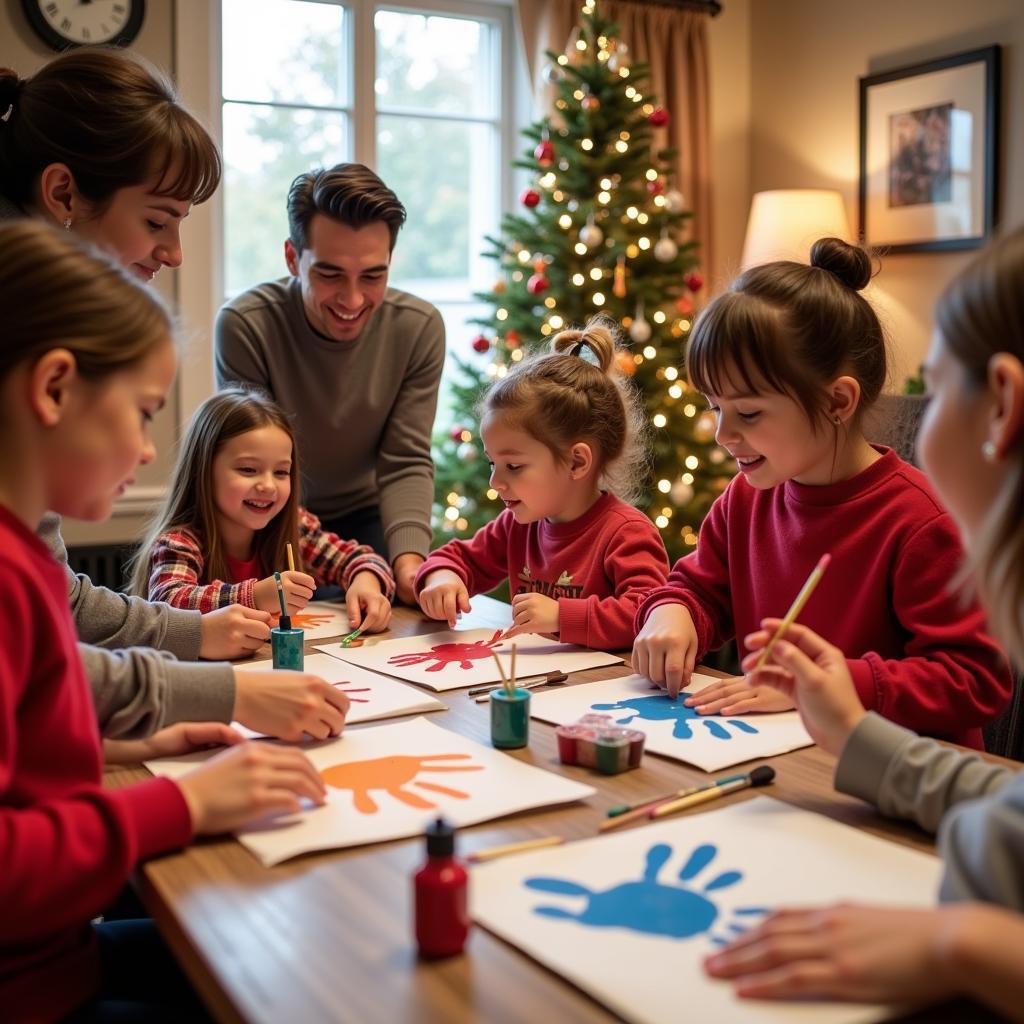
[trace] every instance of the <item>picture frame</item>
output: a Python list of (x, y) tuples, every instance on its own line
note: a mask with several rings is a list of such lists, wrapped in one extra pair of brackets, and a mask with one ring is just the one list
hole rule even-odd
[(996, 220), (1001, 49), (995, 45), (860, 78), (860, 236), (867, 245), (895, 253), (961, 250), (980, 247), (991, 238)]

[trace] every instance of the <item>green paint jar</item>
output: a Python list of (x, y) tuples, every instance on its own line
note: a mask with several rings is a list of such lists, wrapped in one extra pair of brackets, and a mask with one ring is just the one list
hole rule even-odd
[(271, 632), (272, 660), (273, 668), (278, 669), (302, 671), (304, 663), (304, 630), (297, 628), (286, 629), (274, 628)]
[(530, 691), (518, 688), (514, 689), (510, 695), (505, 688), (500, 688), (490, 693), (491, 738), (493, 747), (504, 749), (522, 748), (528, 745), (530, 712)]

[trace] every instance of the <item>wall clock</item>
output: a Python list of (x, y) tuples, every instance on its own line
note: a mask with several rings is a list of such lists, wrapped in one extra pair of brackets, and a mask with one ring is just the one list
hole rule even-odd
[(59, 52), (77, 46), (103, 44), (125, 46), (133, 41), (141, 28), (145, 11), (145, 0), (22, 0), (22, 7), (33, 30), (47, 45)]

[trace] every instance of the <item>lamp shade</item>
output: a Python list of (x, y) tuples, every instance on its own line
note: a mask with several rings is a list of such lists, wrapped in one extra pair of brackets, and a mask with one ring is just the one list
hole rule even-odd
[(830, 236), (849, 241), (851, 234), (841, 193), (834, 190), (806, 189), (760, 191), (753, 195), (741, 263), (743, 269), (774, 260), (785, 259), (808, 263), (811, 245), (820, 238)]

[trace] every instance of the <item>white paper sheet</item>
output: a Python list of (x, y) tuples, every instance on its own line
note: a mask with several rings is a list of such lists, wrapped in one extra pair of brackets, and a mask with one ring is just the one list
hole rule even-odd
[[(440, 814), (457, 826), (474, 824), (521, 811), (581, 800), (596, 793), (594, 789), (532, 766), (418, 717), (412, 721), (348, 731), (341, 738), (302, 748), (328, 784), (328, 803), (299, 815), (239, 832), (238, 839), (268, 866), (312, 850), (348, 847), (421, 834), (427, 823)], [(145, 766), (155, 774), (178, 778), (212, 755), (209, 751), (183, 757), (150, 761)]]
[[(373, 672), (368, 671), (318, 652), (304, 657), (304, 670), (321, 677), (327, 682), (335, 685), (350, 698), (350, 707), (346, 720), (348, 725), (418, 713), (447, 709), (443, 702), (415, 688)], [(233, 727), (249, 738), (258, 738), (262, 735), (236, 722)], [(245, 669), (273, 669), (271, 660), (247, 664)]]
[(707, 977), (700, 963), (705, 956), (763, 918), (764, 911), (789, 906), (814, 906), (846, 900), (905, 907), (929, 907), (935, 903), (940, 873), (939, 859), (889, 842), (764, 796), (740, 804), (596, 838), (507, 857), (472, 869), (469, 904), (475, 920), (570, 980), (628, 1021), (640, 1024), (674, 1024), (684, 1021), (748, 1024), (854, 1024), (888, 1015), (886, 1008), (826, 1003), (748, 1001), (733, 996), (730, 984)]
[(758, 758), (768, 757), (814, 744), (795, 711), (722, 718), (716, 715), (700, 716), (682, 703), (684, 694), (695, 692), (719, 680), (700, 674), (693, 674), (689, 688), (675, 702), (643, 677), (634, 675), (596, 682), (573, 685), (534, 694), (531, 700), (531, 717), (557, 724), (570, 724), (586, 713), (610, 713), (615, 724), (627, 725), (646, 734), (645, 751), (661, 754), (696, 766), (710, 772)]
[(501, 629), (471, 629), (439, 632), (412, 637), (368, 643), (360, 648), (342, 648), (339, 643), (317, 645), (317, 649), (352, 664), (407, 680), (440, 691), (500, 681), (500, 676), (491, 651), (498, 653), (505, 671), (509, 672), (511, 647), (514, 642), (517, 651), (516, 674), (519, 681), (553, 672), (569, 673), (607, 665), (621, 664), (621, 658), (611, 654), (592, 651), (533, 634), (524, 634), (509, 640), (501, 640)]

